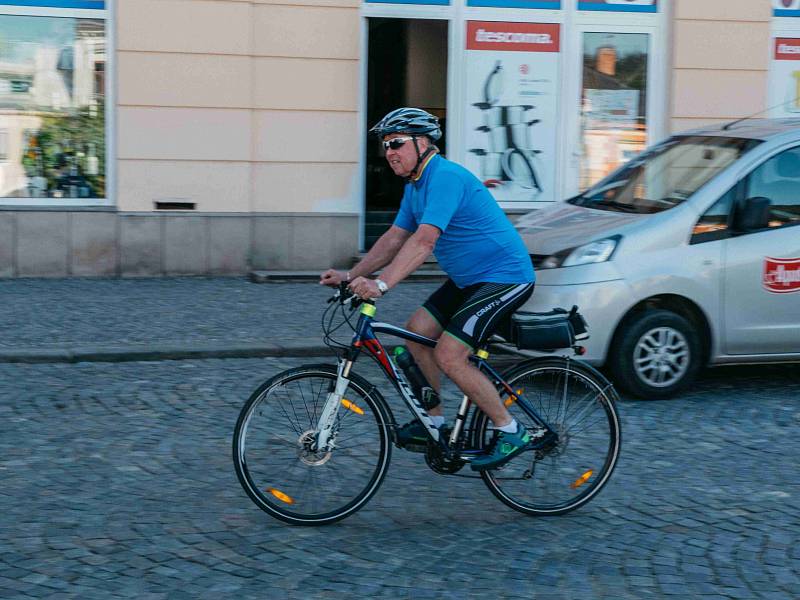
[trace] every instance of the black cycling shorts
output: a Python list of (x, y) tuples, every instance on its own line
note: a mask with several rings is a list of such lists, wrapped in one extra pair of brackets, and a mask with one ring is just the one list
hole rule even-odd
[(530, 298), (534, 289), (534, 283), (516, 284), (488, 283), (479, 283), (463, 288), (459, 288), (449, 279), (430, 296), (422, 306), (441, 326), (445, 332), (474, 350), (492, 334), (504, 319), (508, 318)]

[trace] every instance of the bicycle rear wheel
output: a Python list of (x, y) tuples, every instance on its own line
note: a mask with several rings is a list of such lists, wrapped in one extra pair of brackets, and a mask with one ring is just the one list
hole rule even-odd
[[(592, 499), (607, 482), (617, 462), (621, 441), (620, 424), (615, 402), (618, 398), (613, 386), (597, 371), (584, 364), (561, 358), (542, 358), (529, 361), (510, 370), (504, 378), (559, 435), (558, 442), (551, 446), (522, 453), (498, 469), (481, 472), (484, 482), (497, 497), (511, 508), (530, 515), (560, 515), (580, 507)], [(491, 421), (481, 412), (476, 419), (475, 442), (479, 448), (486, 448), (491, 442), (493, 431)], [(527, 427), (533, 427), (533, 421), (516, 402), (504, 398), (508, 409), (517, 420)]]
[(240, 483), (256, 505), (274, 517), (293, 524), (314, 525), (331, 523), (351, 515), (364, 505), (378, 489), (387, 470), (391, 454), (388, 409), (379, 393), (364, 380), (353, 373), (338, 412), (333, 432), (335, 448), (327, 453), (314, 452), (311, 447), (318, 421), (329, 393), (333, 391), (337, 377), (337, 368), (329, 365), (309, 365), (283, 372), (264, 383), (252, 394), (240, 413), (233, 439), (233, 460)]

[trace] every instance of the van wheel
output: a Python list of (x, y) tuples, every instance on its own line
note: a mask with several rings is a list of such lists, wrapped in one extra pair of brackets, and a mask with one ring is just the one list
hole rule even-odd
[(660, 399), (674, 396), (693, 381), (701, 366), (701, 345), (699, 335), (687, 319), (668, 310), (649, 310), (638, 315), (625, 324), (614, 340), (609, 357), (609, 366), (617, 383), (628, 392), (643, 399)]

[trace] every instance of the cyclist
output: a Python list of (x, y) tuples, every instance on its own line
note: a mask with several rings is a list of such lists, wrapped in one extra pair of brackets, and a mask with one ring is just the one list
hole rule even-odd
[[(526, 449), (542, 444), (545, 430), (529, 431), (509, 414), (493, 384), (468, 359), (474, 350), (490, 336), (501, 320), (507, 318), (529, 298), (533, 292), (535, 276), (529, 256), (521, 238), (484, 185), (466, 169), (440, 156), (434, 142), (442, 136), (437, 117), (419, 108), (400, 108), (390, 112), (369, 131), (381, 139), (390, 169), (407, 181), (399, 212), (392, 226), (373, 246), (363, 259), (348, 273), (330, 269), (321, 274), (321, 284), (334, 286), (349, 280), (349, 288), (362, 298), (378, 298), (409, 275), (433, 252), (449, 279), (409, 318), (407, 329), (439, 341), (435, 349), (408, 342), (410, 351), (436, 393), (440, 392), (440, 373), (444, 372), (493, 421), (496, 436), (487, 453), (473, 460), (470, 466), (476, 470), (496, 468)], [(415, 419), (398, 429), (398, 438), (402, 445), (425, 444), (428, 439), (424, 426)], [(435, 425), (441, 428), (445, 422), (441, 407), (435, 400), (426, 407)], [(383, 267), (380, 279), (371, 279), (370, 274)]]

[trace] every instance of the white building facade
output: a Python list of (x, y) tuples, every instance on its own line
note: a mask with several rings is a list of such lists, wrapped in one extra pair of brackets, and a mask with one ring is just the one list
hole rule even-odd
[(398, 206), (401, 183), (387, 172), (376, 143), (368, 141), (366, 129), (386, 111), (402, 105), (420, 106), (440, 116), (445, 132), (441, 151), (479, 176), (510, 216), (528, 211), (577, 193), (644, 148), (675, 131), (743, 117), (771, 107), (775, 117), (799, 111), (800, 5), (796, 0), (439, 0), (376, 2), (335, 0), (0, 0), (0, 277), (81, 276), (238, 275), (253, 270), (305, 270), (347, 265), (386, 228)]

